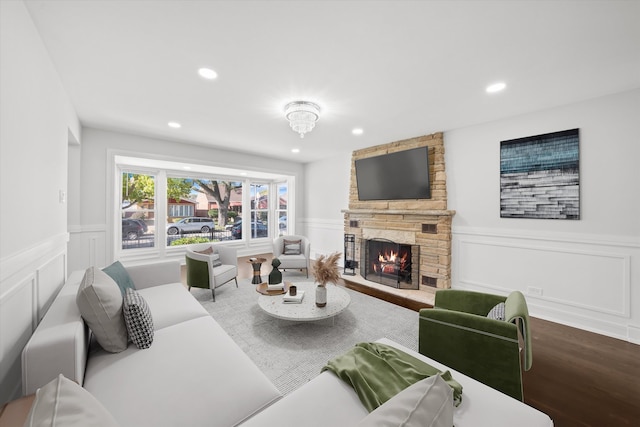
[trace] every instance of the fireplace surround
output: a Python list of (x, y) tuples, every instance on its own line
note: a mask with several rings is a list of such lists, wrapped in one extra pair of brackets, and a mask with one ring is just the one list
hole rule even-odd
[[(368, 240), (387, 240), (399, 245), (415, 246), (417, 250), (412, 249), (411, 276), (411, 289), (438, 288), (451, 288), (451, 223), (455, 211), (447, 210), (446, 175), (445, 171), (443, 133), (428, 135), (354, 151), (352, 155), (349, 209), (344, 211), (344, 232), (355, 236), (355, 259), (359, 260), (358, 273), (366, 281), (381, 283), (376, 280), (371, 280), (371, 274), (363, 260), (364, 242)], [(368, 201), (358, 201), (357, 181), (355, 175), (355, 160), (366, 157), (375, 156), (424, 146), (429, 148), (429, 164), (431, 192), (432, 199)]]

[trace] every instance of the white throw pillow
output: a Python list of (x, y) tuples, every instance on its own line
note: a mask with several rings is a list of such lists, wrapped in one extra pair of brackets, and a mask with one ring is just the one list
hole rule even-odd
[(118, 424), (113, 417), (94, 396), (74, 382), (61, 375), (36, 391), (36, 395), (24, 427), (118, 427)]
[(453, 390), (438, 374), (417, 382), (402, 391), (374, 410), (359, 423), (357, 427), (453, 427)]
[(114, 280), (108, 275), (99, 269), (90, 266), (86, 271), (77, 293), (76, 300), (80, 313), (99, 343), (106, 351), (114, 353), (124, 351), (127, 347), (128, 337), (122, 309), (123, 299), (120, 289)]

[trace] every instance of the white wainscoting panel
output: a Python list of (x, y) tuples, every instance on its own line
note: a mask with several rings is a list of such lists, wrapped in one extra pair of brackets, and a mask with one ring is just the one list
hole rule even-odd
[(37, 276), (37, 301), (36, 310), (38, 324), (48, 309), (66, 280), (67, 274), (67, 258), (65, 250), (52, 258), (36, 270)]
[(78, 270), (84, 270), (91, 266), (96, 266), (100, 267), (108, 265), (108, 260), (106, 248), (106, 226), (103, 224), (99, 225), (79, 226), (70, 227), (70, 236), (68, 256), (68, 268), (70, 272)]
[(34, 330), (35, 318), (35, 297), (36, 279), (35, 274), (31, 274), (15, 285), (12, 289), (0, 296), (0, 354), (1, 358), (0, 371), (0, 383), (2, 387), (0, 391), (0, 404), (16, 397), (21, 389), (21, 367), (20, 358), (22, 349), (26, 344)]
[(19, 397), (21, 392), (21, 352), (48, 307), (66, 280), (67, 269), (66, 265), (68, 233), (44, 240), (35, 246), (11, 255), (1, 260), (3, 270), (0, 282), (0, 353), (1, 357), (0, 370), (0, 404)]
[(453, 258), (452, 287), (506, 295), (513, 290), (519, 290), (526, 295), (531, 315), (576, 327), (635, 342), (634, 332), (639, 319), (633, 319), (632, 284), (638, 282), (640, 275), (632, 276), (632, 264), (638, 263), (640, 248), (627, 240), (621, 240), (618, 245), (614, 239), (600, 240), (593, 236), (582, 236), (578, 238), (545, 236), (525, 236), (493, 231), (475, 230), (461, 227), (453, 230)]
[[(343, 220), (324, 219), (316, 218), (307, 218), (303, 220), (305, 235), (310, 239), (311, 253), (311, 258), (315, 259), (320, 255), (327, 255), (334, 252), (344, 252), (344, 224)], [(342, 257), (339, 262), (342, 266), (343, 260)]]

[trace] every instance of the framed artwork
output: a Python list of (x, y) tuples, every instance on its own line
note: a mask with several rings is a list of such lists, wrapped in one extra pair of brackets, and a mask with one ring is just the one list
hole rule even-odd
[(563, 131), (504, 141), (500, 141), (500, 218), (570, 219), (575, 220), (580, 219), (579, 158), (579, 128)]

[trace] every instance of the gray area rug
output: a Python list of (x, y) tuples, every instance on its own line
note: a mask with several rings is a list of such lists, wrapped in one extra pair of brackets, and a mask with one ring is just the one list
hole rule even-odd
[[(211, 290), (192, 288), (191, 293), (283, 394), (288, 394), (319, 374), (322, 368), (330, 359), (347, 351), (359, 342), (373, 341), (385, 337), (397, 342), (413, 350), (417, 350), (418, 338), (418, 313), (346, 288), (351, 298), (350, 306), (336, 317), (333, 326), (330, 321), (310, 322), (292, 322), (276, 319), (264, 313), (257, 303), (258, 294), (249, 279), (239, 280), (238, 289), (232, 281), (216, 290), (216, 302), (212, 301)], [(296, 283), (314, 281), (297, 272), (284, 272), (284, 280)]]

